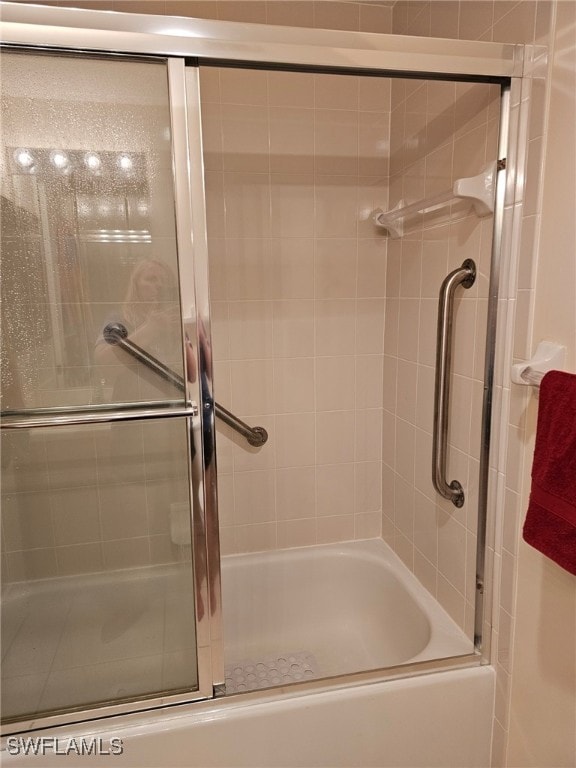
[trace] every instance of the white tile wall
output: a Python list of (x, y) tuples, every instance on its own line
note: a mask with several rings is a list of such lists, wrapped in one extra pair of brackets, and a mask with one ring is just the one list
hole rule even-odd
[[(224, 553), (326, 542), (380, 534), (380, 475), (386, 244), (367, 218), (374, 208), (385, 203), (388, 166), (386, 133), (389, 117), (390, 90), (388, 82), (356, 77), (233, 70), (201, 70), (201, 99), (206, 108), (204, 123), (210, 178), (208, 213), (211, 224), (211, 288), (215, 321), (216, 397), (253, 425), (261, 422), (270, 430), (271, 438), (261, 450), (249, 450), (224, 430), (218, 433), (222, 541)], [(266, 517), (255, 519), (255, 509)]]
[[(396, 477), (394, 484), (395, 503), (383, 510), (388, 519), (382, 524), (394, 548), (464, 628), (474, 599), (476, 545), (475, 540), (482, 391), (485, 316), (491, 240), (487, 235), (487, 224), (460, 204), (453, 209), (411, 219), (401, 240), (389, 241), (386, 314), (384, 396), (386, 423), (383, 445), (385, 487), (391, 483), (390, 472)], [(393, 82), (391, 122), (390, 204), (447, 191), (456, 177), (476, 175), (489, 157), (496, 157), (494, 103), (498, 103), (499, 93), (494, 87), (415, 81)], [(452, 402), (449, 467), (450, 478), (459, 477), (466, 490), (467, 505), (459, 511), (436, 494), (430, 481), (437, 310), (439, 287), (448, 272), (462, 263), (463, 258), (475, 258), (480, 274), (475, 287), (457, 298), (455, 304)]]

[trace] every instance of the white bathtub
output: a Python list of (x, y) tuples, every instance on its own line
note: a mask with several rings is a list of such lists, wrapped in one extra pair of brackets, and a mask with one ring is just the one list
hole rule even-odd
[[(55, 736), (63, 749), (71, 738), (99, 739), (105, 751), (113, 739), (122, 739), (123, 754), (77, 757), (49, 753), (39, 757), (9, 754), (3, 741), (2, 765), (73, 768), (77, 765), (142, 768), (274, 767), (323, 766), (398, 768), (484, 768), (489, 764), (494, 688), (493, 668), (477, 666), (382, 682), (374, 680), (351, 686), (312, 691), (297, 686), (110, 719), (41, 732), (43, 736)], [(317, 676), (327, 677), (352, 672), (469, 653), (472, 645), (383, 542), (374, 540), (225, 558), (223, 566), (223, 591), (227, 663), (231, 669), (264, 659), (285, 658), (303, 653), (315, 657)]]
[[(236, 667), (256, 666), (260, 659), (287, 658), (307, 653), (314, 658), (318, 678), (388, 667), (409, 662), (473, 653), (473, 644), (381, 539), (369, 540), (224, 558), (222, 571), (225, 654), (226, 665), (229, 673)], [(243, 689), (258, 687), (254, 682)]]

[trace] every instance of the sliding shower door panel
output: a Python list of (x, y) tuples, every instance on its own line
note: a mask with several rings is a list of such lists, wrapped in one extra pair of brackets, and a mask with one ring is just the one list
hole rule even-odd
[[(8, 723), (100, 708), (151, 706), (156, 702), (196, 698), (212, 694), (212, 674), (197, 665), (197, 641), (209, 648), (210, 595), (207, 587), (203, 473), (205, 439), (193, 403), (200, 403), (194, 282), (189, 227), (175, 201), (175, 185), (182, 196), (188, 181), (177, 168), (175, 142), (186, 135), (184, 67), (164, 62), (96, 59), (3, 52), (2, 125), (2, 411), (6, 426), (20, 422), (23, 428), (2, 430), (2, 642), (3, 658), (2, 713)], [(156, 368), (127, 353), (118, 340), (126, 339)]]
[[(218, 449), (226, 691), (235, 692), (348, 673), (475, 654), (474, 631), (484, 375), (493, 221), (487, 206), (480, 217), (470, 201), (453, 195), (455, 182), (496, 166), (500, 97), (499, 85), (396, 77), (206, 66), (200, 68), (215, 382), (239, 417), (269, 430), (269, 443), (251, 451), (225, 428), (218, 435)], [(463, 485), (462, 505), (453, 506), (432, 485), (437, 299), (445, 276), (470, 260), (478, 266), (474, 285), (455, 294), (445, 352), (451, 364), (442, 424), (442, 469)], [(407, 206), (410, 213), (394, 231), (378, 226), (374, 214)], [(407, 590), (394, 606), (392, 591), (416, 584), (419, 591)], [(383, 578), (392, 562), (398, 577)]]

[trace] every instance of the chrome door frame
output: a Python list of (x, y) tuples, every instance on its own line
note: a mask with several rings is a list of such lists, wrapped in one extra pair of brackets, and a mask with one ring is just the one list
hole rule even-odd
[[(191, 504), (191, 526), (195, 576), (196, 632), (198, 672), (198, 697), (209, 698), (214, 695), (214, 686), (224, 683), (221, 616), (219, 547), (211, 547), (215, 537), (208, 535), (212, 525), (218, 525), (217, 509), (214, 495), (205, 480), (206, 474), (204, 440), (206, 427), (214, 435), (214, 415), (209, 403), (204, 402), (200, 378), (209, 374), (202, 370), (202, 360), (199, 350), (203, 339), (199, 327), (201, 322), (196, 284), (207, 285), (207, 248), (205, 244), (205, 208), (202, 167), (196, 156), (201, 152), (199, 122), (194, 120), (195, 106), (200, 100), (198, 80), (191, 82), (183, 58), (168, 58), (168, 84), (171, 120), (171, 133), (180, 297), (181, 297), (183, 353), (185, 370), (186, 402), (198, 402), (200, 414), (198, 419), (189, 419), (188, 439), (197, 438), (195, 456), (189, 443), (188, 449), (191, 466), (190, 476), (192, 500), (198, 502)], [(196, 376), (189, 375), (186, 349), (189, 340), (194, 346), (188, 350), (194, 357)], [(198, 609), (201, 604), (205, 609), (201, 617)], [(215, 463), (215, 451), (208, 461)], [(207, 564), (203, 571), (198, 570), (201, 563)], [(210, 603), (213, 594), (215, 605)]]
[[(200, 105), (197, 67), (184, 65), (243, 66), (366, 75), (491, 82), (503, 84), (519, 83), (524, 75), (526, 46), (522, 45), (325, 30), (319, 30), (124, 13), (26, 5), (0, 1), (0, 46), (38, 52), (71, 52), (82, 55), (157, 57), (169, 60), (174, 172), (176, 192), (178, 241), (184, 329), (192, 330), (189, 320), (195, 315), (194, 337), (198, 343), (198, 322), (202, 322), (209, 339), (208, 289), (205, 206), (201, 144)], [(20, 723), (17, 732), (193, 701), (215, 695), (223, 676), (222, 627), (220, 599), (197, 625), (199, 685), (198, 697), (192, 694), (163, 697)], [(208, 607), (210, 576), (220, 587), (219, 548), (214, 535), (218, 525), (215, 487), (204, 488), (203, 523), (211, 529), (212, 544), (205, 542), (209, 570), (198, 594)], [(502, 194), (497, 197), (494, 223), (501, 226), (504, 202)], [(489, 435), (491, 404), (487, 399), (483, 413), (484, 435)], [(493, 342), (487, 351), (487, 380), (491, 381), (494, 362)], [(495, 325), (496, 300), (491, 293), (490, 327)], [(197, 289), (195, 310), (187, 316), (186, 307), (191, 307), (194, 283)], [(484, 467), (488, 467), (488, 442), (483, 438)], [(501, 144), (508, 145), (508, 133), (501, 126)], [(483, 574), (485, 553), (479, 546), (480, 568)], [(201, 394), (196, 382), (193, 400), (201, 402)], [(502, 242), (499, 237), (493, 247), (495, 258)], [(486, 508), (479, 513), (485, 517), (478, 530), (485, 529)], [(492, 274), (492, 286), (498, 286), (498, 274)], [(326, 686), (324, 680), (305, 687)], [(503, 189), (506, 175), (502, 173), (499, 188)], [(477, 631), (482, 625), (482, 616), (477, 616)], [(468, 658), (479, 661), (478, 652)], [(448, 666), (451, 660), (444, 660), (440, 667)], [(367, 672), (349, 678), (364, 678)]]
[(387, 71), (415, 76), (417, 72), (468, 79), (476, 77), (480, 79), (522, 77), (525, 45), (454, 40), (356, 32), (298, 28), (174, 17), (38, 6), (0, 1), (1, 39), (5, 44), (101, 52), (179, 57), (195, 57), (218, 62), (251, 62), (261, 66), (268, 65), (356, 71), (378, 74)]

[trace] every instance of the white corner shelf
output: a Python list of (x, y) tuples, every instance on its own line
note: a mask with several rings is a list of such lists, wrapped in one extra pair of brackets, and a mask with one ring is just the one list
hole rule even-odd
[(377, 209), (373, 212), (372, 218), (376, 225), (387, 230), (391, 238), (396, 239), (404, 235), (404, 220), (414, 215), (429, 213), (444, 207), (458, 199), (470, 199), (478, 216), (482, 217), (493, 213), (494, 207), (494, 194), (497, 164), (493, 162), (486, 166), (482, 172), (476, 176), (458, 179), (454, 183), (451, 189), (432, 197), (408, 204), (401, 200), (396, 207), (388, 211)]

